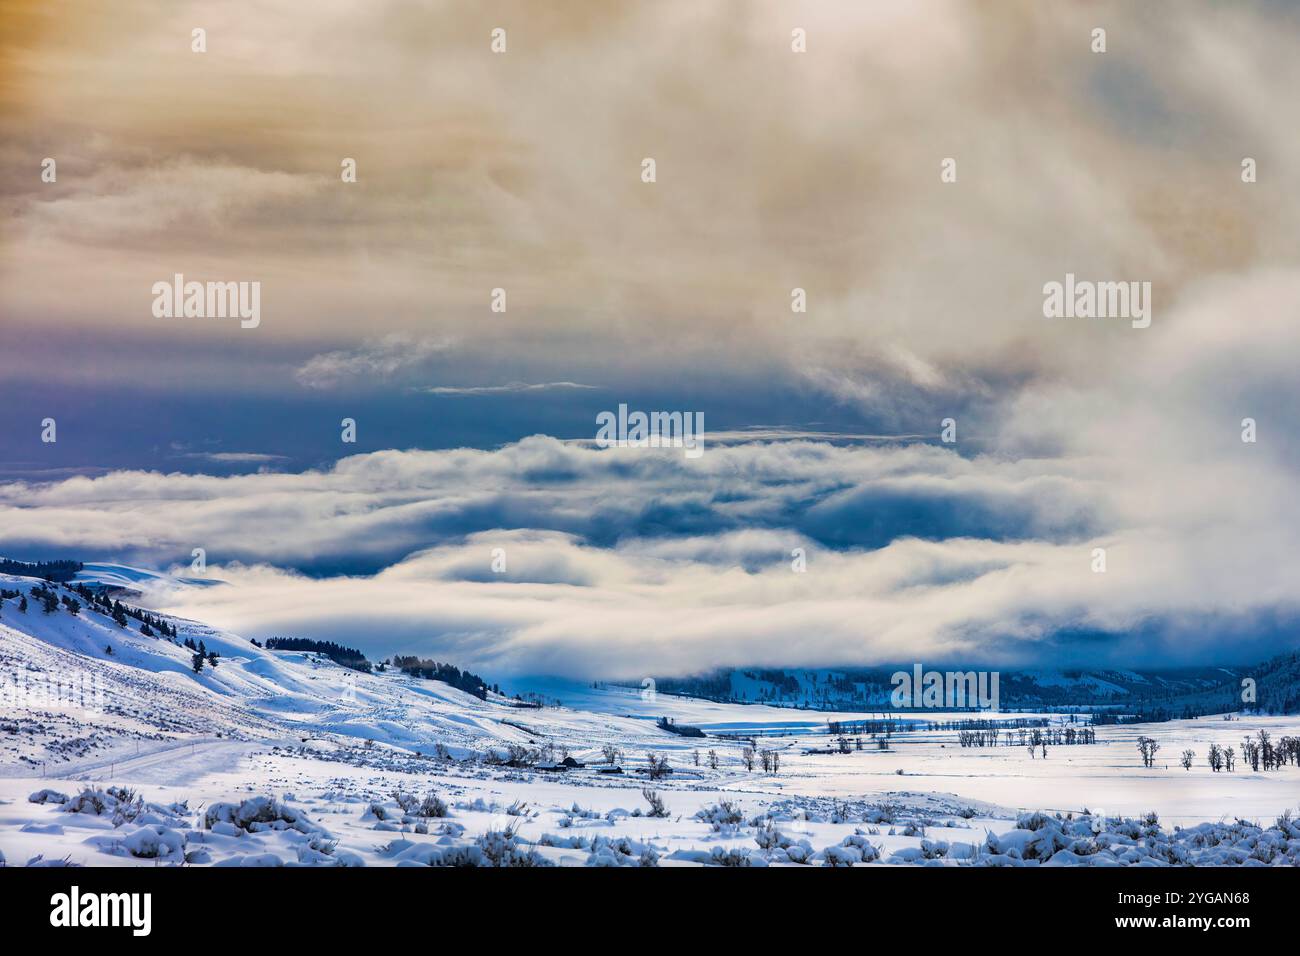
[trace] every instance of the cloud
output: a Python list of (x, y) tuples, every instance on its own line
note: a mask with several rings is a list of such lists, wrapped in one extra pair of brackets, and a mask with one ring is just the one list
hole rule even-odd
[[(1300, 131), (1281, 121), (1300, 82), (1296, 19), (1270, 4), (1105, 3), (1046, 12), (1037, 4), (753, 2), (734, 9), (675, 0), (543, 10), (524, 0), (466, 10), (460, 2), (318, 2), (308, 25), (290, 0), (220, 5), (123, 0), (114, 18), (65, 0), (25, 6), (1, 52), (4, 143), (36, 143), (62, 163), (58, 183), (40, 184), (24, 149), (0, 181), (7, 209), (0, 304), (13, 322), (99, 328), (107, 306), (125, 327), (157, 330), (138, 290), (175, 271), (263, 281), (266, 339), (358, 347), (389, 334), (453, 336), (468, 353), (496, 355), (519, 381), (550, 381), (513, 364), (581, 342), (585, 356), (612, 369), (642, 368), (715, 346), (742, 362), (806, 371), (809, 385), (866, 407), (902, 401), (880, 376), (931, 394), (960, 394), (973, 384), (1069, 374), (1104, 363), (1123, 344), (1112, 336), (1075, 336), (1068, 347), (1038, 316), (1042, 283), (1065, 274), (1152, 280), (1161, 309), (1174, 305), (1197, 277), (1295, 261), (1300, 201), (1283, 173), (1300, 161)], [(491, 56), (485, 38), (503, 22), (512, 28), (509, 54)], [(1104, 19), (1113, 42), (1104, 57), (1089, 52), (1089, 31)], [(201, 21), (213, 42), (201, 57), (180, 41)], [(1261, 160), (1261, 181), (1248, 188), (1237, 177), (1243, 154)], [(791, 322), (790, 289), (807, 290), (809, 311)], [(808, 53), (789, 52), (791, 23), (808, 30)], [(489, 292), (508, 289), (510, 312), (489, 313)], [(640, 161), (657, 158), (658, 182), (640, 183)], [(958, 182), (940, 182), (939, 162), (957, 159)], [(340, 181), (342, 158), (358, 160), (358, 182)], [(68, 296), (67, 262), (78, 262), (78, 295)]]
[(421, 392), (434, 395), (460, 397), (520, 393), (567, 389), (590, 390), (598, 387), (574, 382), (560, 381), (562, 382), (536, 383), (514, 382), (500, 385), (464, 386), (430, 386), (417, 389)]
[(386, 381), (397, 373), (416, 368), (429, 359), (450, 349), (454, 342), (449, 338), (415, 338), (406, 334), (395, 333), (367, 343), (357, 349), (332, 351), (314, 356), (296, 370), (294, 376), (298, 383), (312, 389), (332, 389), (341, 385), (360, 381), (365, 384)]
[[(996, 446), (828, 441), (807, 435), (712, 444), (698, 461), (658, 449), (602, 449), (539, 435), (492, 450), (384, 451), (345, 458), (325, 470), (221, 477), (118, 471), (101, 477), (0, 485), (0, 542), (6, 553), (124, 558), (166, 564), (201, 546), (226, 587), (152, 595), (169, 609), (256, 636), (288, 631), (347, 640), (377, 653), (437, 652), (496, 673), (546, 671), (586, 677), (679, 673), (717, 666), (844, 665), (915, 659), (1090, 665), (1252, 660), (1288, 645), (1280, 622), (1294, 621), (1300, 507), (1292, 492), (1300, 462), (1285, 437), (1300, 427), (1290, 356), (1300, 347), (1300, 273), (1267, 271), (1201, 283), (1193, 300), (1150, 336), (1128, 335), (1129, 350), (1091, 377), (1050, 379), (1008, 399), (989, 437)], [(1261, 441), (1240, 441), (1240, 418), (1257, 418)], [(1096, 547), (1106, 549), (1106, 573), (1091, 570)], [(793, 571), (792, 551), (804, 548), (808, 571)], [(492, 570), (496, 547), (507, 557), (504, 571)]]
[(267, 463), (275, 461), (286, 460), (286, 456), (267, 453), (245, 452), (189, 452), (180, 456), (185, 458), (200, 459), (217, 463)]
[[(168, 597), (174, 607), (238, 627), (326, 631), (370, 647), (435, 645), (504, 668), (639, 676), (725, 664), (865, 663), (901, 654), (1089, 662), (1247, 657), (1279, 640), (1264, 627), (1229, 645), (1223, 628), (1293, 612), (1300, 522), (1296, 354), (1300, 354), (1300, 198), (1288, 175), (1300, 162), (1300, 128), (1292, 122), (1300, 20), (1278, 3), (1151, 2), (1074, 5), (878, 2), (545, 4), (319, 0), (308, 23), (290, 0), (215, 5), (124, 0), (112, 6), (15, 2), (14, 30), (0, 40), (1, 309), (7, 320), (4, 372), (131, 390), (171, 377), (276, 396), (445, 380), (452, 342), (460, 380), (433, 394), (572, 398), (572, 421), (588, 421), (579, 381), (613, 382), (686, 408), (709, 385), (741, 409), (699, 462), (533, 437), (490, 450), (380, 451), (305, 472), (218, 477), (137, 471), (0, 486), (0, 542), (8, 550), (173, 562), (202, 545), (232, 586)], [(150, 283), (172, 274), (263, 282), (265, 322), (246, 346), (216, 350), (216, 326), (159, 322), (148, 313)], [(1152, 327), (1041, 318), (1041, 287), (1065, 276), (1153, 282)], [(746, 423), (804, 421), (781, 415), (792, 389), (860, 437), (742, 429)], [(153, 368), (97, 345), (130, 334), (194, 357)], [(68, 462), (34, 458), (21, 423), (6, 422), (4, 457), (41, 470)], [(224, 448), (277, 448), (254, 425), (231, 419)], [(40, 183), (33, 156), (58, 157), (58, 183)], [(945, 417), (957, 419), (957, 446), (929, 445)], [(482, 570), (497, 543), (512, 557), (506, 575)], [(509, 27), (509, 55), (487, 52), (491, 27)], [(208, 27), (209, 54), (188, 53), (192, 24)], [(808, 54), (789, 52), (792, 23), (808, 30)], [(1096, 23), (1107, 25), (1109, 53), (1088, 50)], [(0, 406), (22, 408), (30, 392), (23, 380)], [(789, 570), (794, 547), (809, 550), (808, 574)], [(496, 287), (509, 290), (509, 313), (488, 310)], [(1245, 156), (1259, 160), (1259, 182), (1240, 181)], [(358, 160), (357, 183), (338, 178), (344, 156)], [(1258, 443), (1239, 440), (1245, 417), (1258, 421)], [(807, 291), (808, 312), (790, 313), (793, 288)], [(1090, 572), (1095, 547), (1107, 549), (1107, 574)], [(645, 156), (658, 161), (654, 185), (638, 177)], [(957, 160), (957, 182), (938, 178), (946, 157)], [(54, 329), (77, 347), (42, 346)]]

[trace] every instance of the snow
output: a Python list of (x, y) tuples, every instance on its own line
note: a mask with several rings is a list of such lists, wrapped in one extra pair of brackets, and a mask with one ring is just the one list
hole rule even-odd
[[(180, 634), (220, 654), (218, 666), (193, 674), (188, 647), (118, 625), (92, 609), (44, 615), (35, 601), (24, 615), (8, 600), (0, 608), (0, 849), (8, 865), (369, 865), (816, 866), (881, 865), (1293, 865), (1300, 856), (1300, 830), (1282, 814), (1300, 798), (1300, 768), (1213, 773), (1203, 759), (1209, 743), (1237, 746), (1246, 735), (1300, 736), (1300, 718), (1246, 715), (1097, 728), (1097, 744), (1049, 747), (1046, 760), (1019, 746), (962, 748), (954, 731), (930, 727), (941, 715), (916, 716), (916, 728), (891, 735), (887, 747), (827, 753), (827, 721), (870, 717), (732, 704), (551, 681), (529, 687), (565, 705), (527, 710), (496, 694), (483, 701), (443, 684), (394, 673), (358, 674), (313, 653), (268, 651), (233, 633), (171, 617)], [(654, 726), (663, 715), (713, 734), (745, 735), (782, 755), (779, 775), (746, 770), (737, 737), (683, 738)], [(586, 767), (548, 771), (503, 763), (511, 746), (537, 764), (570, 755)], [(1143, 769), (1135, 745), (1140, 734), (1160, 742), (1155, 767)], [(119, 566), (87, 566), (99, 582), (136, 580)], [(673, 774), (651, 782), (645, 772), (650, 754), (667, 758)], [(618, 748), (621, 775), (597, 772), (606, 746)], [(33, 580), (0, 575), (0, 586), (30, 591)], [(1190, 772), (1175, 762), (1186, 747), (1199, 755)], [(643, 789), (654, 790), (666, 813), (654, 817)], [(1068, 716), (1041, 715), (1060, 727)]]

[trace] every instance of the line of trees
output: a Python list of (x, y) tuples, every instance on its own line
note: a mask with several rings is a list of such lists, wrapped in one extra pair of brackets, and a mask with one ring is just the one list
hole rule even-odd
[(1088, 726), (1075, 727), (1067, 726), (1063, 728), (1020, 728), (1014, 731), (1005, 729), (1000, 735), (998, 729), (978, 730), (959, 730), (958, 741), (961, 747), (998, 747), (1000, 739), (1003, 746), (1021, 746), (1045, 751), (1045, 746), (1062, 746), (1096, 744), (1096, 731)]
[(305, 638), (283, 637), (270, 637), (265, 644), (266, 649), (319, 653), (341, 666), (365, 673), (372, 672), (372, 665), (361, 651), (332, 642)]
[(77, 561), (67, 560), (59, 560), (35, 562), (25, 562), (9, 559), (0, 559), (0, 573), (41, 578), (50, 582), (64, 582), (68, 581), (83, 570), (83, 564)]
[(393, 665), (406, 674), (425, 679), (442, 681), (486, 701), (488, 686), (482, 678), (449, 664), (410, 656), (394, 656), (392, 660)]
[(1242, 757), (1251, 767), (1253, 771), (1266, 770), (1277, 770), (1289, 763), (1293, 763), (1300, 766), (1300, 738), (1282, 737), (1275, 745), (1267, 731), (1261, 729), (1254, 738), (1248, 737), (1242, 741)]
[[(1290, 763), (1300, 766), (1300, 737), (1284, 736), (1275, 743), (1268, 731), (1260, 729), (1254, 737), (1248, 736), (1243, 739), (1239, 757), (1254, 771), (1278, 770)], [(1216, 743), (1210, 746), (1206, 756), (1207, 762), (1213, 772), (1234, 772), (1239, 752), (1232, 746), (1222, 747)], [(1154, 739), (1143, 736), (1138, 738), (1137, 745), (1145, 767), (1153, 767), (1154, 757), (1160, 746)], [(1196, 752), (1186, 748), (1180, 755), (1179, 764), (1189, 772), (1196, 759)]]

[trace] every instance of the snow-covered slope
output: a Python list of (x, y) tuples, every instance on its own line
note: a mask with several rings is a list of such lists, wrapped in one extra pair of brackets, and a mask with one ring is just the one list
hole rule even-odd
[[(99, 725), (98, 750), (119, 731), (198, 734), (246, 739), (356, 738), (430, 754), (440, 745), (459, 755), (490, 746), (533, 742), (557, 735), (589, 741), (585, 749), (596, 752), (609, 741), (679, 740), (644, 717), (615, 717), (583, 711), (521, 709), (497, 694), (484, 701), (440, 681), (424, 680), (393, 671), (367, 674), (345, 668), (316, 653), (269, 650), (239, 636), (197, 622), (161, 616), (177, 628), (177, 637), (145, 636), (134, 619), (124, 629), (99, 610), (85, 606), (74, 616), (64, 607), (44, 614), (39, 601), (29, 597), (27, 612), (19, 612), (16, 599), (0, 603), (0, 671), (4, 690), (13, 704), (48, 708), (49, 713), (86, 714), (75, 729)], [(18, 760), (58, 760), (62, 754), (41, 755), (34, 737), (21, 746), (0, 737), (0, 766)], [(194, 673), (188, 640), (217, 655), (217, 663)], [(27, 594), (44, 582), (0, 574), (0, 588)], [(97, 581), (129, 579), (115, 566), (91, 571)], [(74, 593), (69, 586), (49, 585), (61, 595)], [(59, 688), (80, 688), (74, 700)], [(67, 734), (46, 735), (54, 746)]]
[[(1239, 745), (1267, 734), (1279, 742), (1300, 733), (1296, 718), (1245, 716), (1097, 728), (1093, 745), (1060, 746), (1075, 717), (1021, 712), (1003, 718), (1057, 731), (1051, 746), (1033, 754), (1007, 729), (993, 746), (964, 746), (955, 721), (972, 715), (918, 714), (885, 733), (858, 728), (851, 746), (835, 749), (826, 721), (869, 716), (677, 697), (645, 689), (539, 682), (524, 687), (565, 705), (526, 709), (499, 695), (482, 700), (447, 685), (395, 673), (358, 674), (314, 653), (265, 650), (240, 636), (196, 622), (156, 615), (175, 636), (147, 636), (133, 617), (124, 628), (96, 607), (43, 609), (38, 580), (0, 575), (0, 588), (29, 596), (26, 613), (12, 597), (0, 603), (0, 861), (223, 865), (452, 865), (516, 860), (601, 865), (1011, 864), (1300, 863), (1300, 830), (1288, 819), (1266, 822), (1295, 803), (1297, 769), (1214, 771), (1204, 761), (1210, 745)], [(98, 583), (136, 581), (147, 599), (151, 579), (103, 565), (90, 570)], [(1134, 743), (1147, 734), (1160, 744), (1159, 762), (1143, 768)], [(682, 737), (655, 725), (664, 716), (708, 732), (708, 737)], [(1134, 816), (1151, 810), (1188, 829), (1175, 832)], [(196, 674), (188, 641), (218, 656)], [(780, 764), (768, 772), (747, 751), (751, 745)], [(1199, 755), (1187, 771), (1176, 760), (1185, 748)], [(553, 763), (568, 754), (584, 765), (567, 770)], [(672, 773), (650, 779), (651, 760)], [(1226, 815), (1265, 823), (1223, 823)]]
[(165, 573), (118, 564), (93, 562), (84, 564), (82, 571), (73, 577), (71, 582), (126, 591), (137, 591), (149, 587), (183, 585), (193, 587), (213, 586), (219, 582), (211, 579), (172, 576)]

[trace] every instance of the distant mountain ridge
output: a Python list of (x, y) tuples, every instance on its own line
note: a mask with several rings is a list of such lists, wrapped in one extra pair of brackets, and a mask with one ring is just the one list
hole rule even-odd
[[(1101, 669), (1030, 669), (998, 671), (1000, 706), (1002, 710), (1096, 710), (1138, 715), (1157, 720), (1252, 709), (1273, 713), (1300, 712), (1300, 653), (1290, 652), (1252, 666), (1212, 666), (1133, 670)], [(866, 668), (727, 668), (688, 678), (656, 677), (653, 684), (658, 692), (732, 703), (762, 703), (811, 710), (891, 710), (892, 675), (899, 671), (912, 672), (912, 664)], [(932, 666), (925, 670), (968, 672), (977, 668), (954, 665)], [(1254, 701), (1242, 696), (1253, 688)]]

